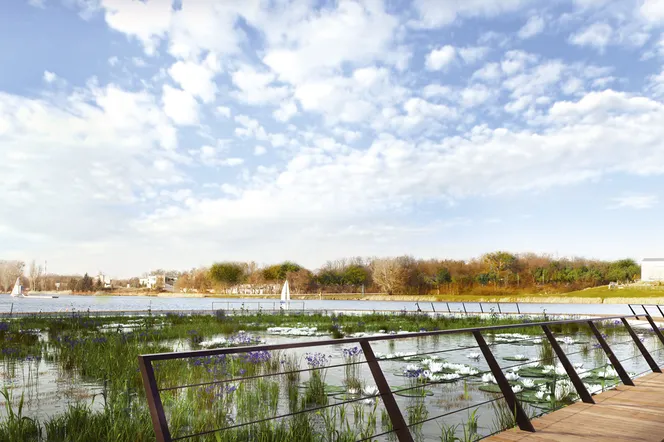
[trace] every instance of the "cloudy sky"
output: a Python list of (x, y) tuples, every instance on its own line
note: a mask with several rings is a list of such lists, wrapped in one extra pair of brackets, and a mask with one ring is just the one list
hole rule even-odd
[(0, 258), (47, 260), (50, 272), (104, 272), (123, 277), (155, 268), (187, 268), (225, 259), (270, 263), (289, 258), (313, 268), (338, 257), (410, 254), (422, 257), (468, 258), (496, 249), (606, 258), (664, 256), (664, 0), (351, 0), (325, 1), (303, 0), (12, 0), (3, 6), (0, 23)]

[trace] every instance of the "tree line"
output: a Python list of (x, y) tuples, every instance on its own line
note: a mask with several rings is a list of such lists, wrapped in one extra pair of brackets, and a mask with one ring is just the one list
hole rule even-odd
[[(265, 287), (265, 293), (276, 291), (287, 278), (294, 293), (380, 293), (409, 295), (479, 293), (490, 291), (535, 291), (546, 290), (569, 291), (616, 282), (632, 282), (640, 278), (640, 266), (632, 259), (609, 261), (575, 258), (556, 259), (550, 256), (531, 253), (517, 254), (498, 250), (467, 261), (443, 259), (419, 259), (409, 256), (381, 258), (349, 258), (329, 261), (318, 270), (310, 270), (292, 261), (262, 267), (253, 262), (218, 261), (210, 266), (183, 271), (158, 269), (149, 273), (177, 277), (176, 290), (191, 292), (227, 291), (238, 286)], [(32, 262), (28, 276), (24, 276), (25, 264), (19, 261), (0, 261), (0, 288), (5, 292), (10, 291), (17, 276), (22, 276), (28, 288), (40, 290), (71, 290), (77, 292), (90, 292), (103, 290), (103, 284), (93, 276), (43, 274), (42, 270)], [(113, 288), (140, 289), (138, 277), (113, 281)]]
[(264, 267), (257, 266), (254, 262), (217, 262), (209, 267), (179, 273), (176, 288), (200, 291), (227, 288), (242, 285), (279, 284), (288, 279), (292, 290), (297, 293), (355, 293), (359, 292), (415, 295), (430, 294), (456, 294), (474, 292), (505, 290), (509, 291), (551, 289), (567, 291), (607, 284), (611, 282), (632, 282), (640, 278), (640, 266), (632, 259), (609, 261), (574, 258), (556, 259), (550, 256), (530, 253), (514, 254), (503, 251), (496, 251), (468, 261), (460, 260), (417, 259), (410, 256), (383, 258), (354, 258), (329, 261), (321, 268), (313, 271), (291, 261)]

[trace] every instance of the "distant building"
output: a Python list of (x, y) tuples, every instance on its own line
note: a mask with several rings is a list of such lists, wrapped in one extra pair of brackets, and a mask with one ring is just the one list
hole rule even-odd
[(100, 272), (97, 278), (103, 288), (111, 288), (112, 284), (111, 278), (104, 274)]
[(141, 278), (139, 279), (139, 283), (141, 287), (145, 287), (151, 289), (157, 286), (157, 284), (159, 276), (157, 275), (150, 275), (145, 278)]
[(644, 258), (641, 263), (641, 281), (646, 282), (656, 282), (660, 281), (664, 282), (664, 258)]
[(175, 283), (178, 279), (175, 277), (160, 275), (150, 275), (145, 278), (140, 278), (139, 283), (141, 287), (145, 287), (151, 289), (161, 286), (165, 291), (173, 292)]

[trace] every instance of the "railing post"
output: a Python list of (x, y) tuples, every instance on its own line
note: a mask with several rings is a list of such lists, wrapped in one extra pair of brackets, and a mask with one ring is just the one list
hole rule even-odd
[(638, 315), (635, 312), (631, 305), (632, 304), (627, 304), (629, 308), (633, 315), (635, 315), (637, 320), (639, 319)]
[(448, 302), (446, 302), (447, 307), (448, 311), (448, 313), (451, 313), (451, 310)]
[(641, 352), (644, 358), (650, 367), (653, 372), (661, 373), (661, 370), (650, 354), (646, 348), (627, 321), (626, 318), (621, 318), (622, 321), (635, 343)]
[(634, 386), (633, 382), (622, 366), (622, 365), (613, 352), (600, 332), (595, 325), (592, 320), (589, 320), (588, 323), (591, 329), (594, 334), (600, 345), (603, 349), (620, 378), (624, 385)]
[(171, 437), (157, 385), (152, 364), (149, 360), (145, 360), (144, 356), (139, 356), (139, 366), (146, 394), (149, 409), (157, 442), (171, 442)]
[(391, 421), (393, 430), (400, 442), (414, 442), (412, 435), (411, 435), (405, 420), (401, 412), (388, 383), (384, 376), (383, 372), (375, 356), (370, 343), (365, 340), (361, 340), (360, 345), (368, 365), (384, 404), (386, 410)]
[(651, 326), (651, 327), (662, 343), (663, 345), (664, 343), (664, 336), (661, 331), (657, 326), (656, 324), (650, 315), (647, 315), (646, 318), (649, 322)]
[(509, 408), (514, 414), (517, 423), (520, 429), (526, 431), (535, 432), (533, 425), (519, 403), (515, 394), (504, 375), (500, 367), (479, 330), (474, 330), (473, 334), (486, 361), (507, 403)]
[(564, 352), (555, 338), (549, 327), (546, 325), (542, 325), (542, 328), (548, 339), (560, 362), (565, 369), (579, 396), (584, 403), (594, 404), (595, 402), (588, 391)]
[(517, 312), (520, 316), (520, 313), (521, 315), (518, 303), (514, 303), (516, 304)]
[(483, 303), (479, 302), (479, 306), (480, 306), (481, 313), (484, 313), (483, 309), (482, 304)]
[(500, 304), (498, 301), (497, 305), (499, 313), (502, 314), (501, 307), (500, 308)]
[(656, 306), (662, 316), (663, 318), (664, 316), (664, 312), (661, 310), (660, 306), (656, 304), (655, 306)]
[(462, 302), (463, 310), (464, 308), (464, 312), (467, 316), (467, 312), (466, 307), (464, 302)]

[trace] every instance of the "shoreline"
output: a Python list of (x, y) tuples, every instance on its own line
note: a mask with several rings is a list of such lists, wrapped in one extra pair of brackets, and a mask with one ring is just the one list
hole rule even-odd
[[(506, 303), (573, 304), (657, 304), (664, 305), (664, 295), (658, 296), (578, 296), (554, 295), (498, 295), (494, 296), (476, 295), (398, 295), (346, 293), (337, 293), (335, 294), (291, 294), (291, 300), (296, 301), (319, 300), (401, 302), (416, 302), (425, 303), (434, 302), (467, 303)], [(47, 294), (51, 295), (66, 296), (128, 297), (141, 296), (159, 298), (195, 298), (218, 299), (251, 299), (262, 300), (281, 299), (279, 294), (255, 294), (191, 293), (115, 292), (77, 293), (69, 291), (62, 291), (58, 292), (33, 292), (35, 297)]]

